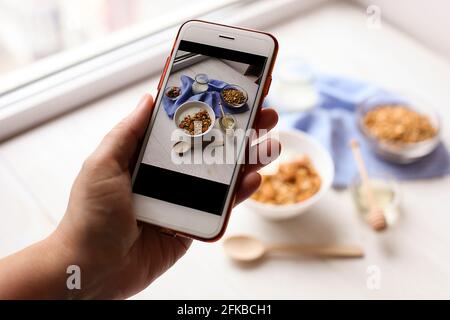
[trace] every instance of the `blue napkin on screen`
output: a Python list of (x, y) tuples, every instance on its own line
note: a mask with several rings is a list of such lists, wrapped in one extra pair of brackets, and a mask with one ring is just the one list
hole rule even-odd
[[(294, 112), (282, 114), (280, 118), (280, 126), (286, 128), (294, 128), (304, 131), (317, 139), (331, 153), (335, 167), (335, 177), (333, 183), (334, 188), (343, 188), (348, 187), (352, 180), (358, 173), (349, 145), (349, 140), (355, 138), (359, 141), (364, 159), (371, 174), (386, 174), (402, 180), (428, 179), (443, 176), (450, 173), (450, 156), (443, 142), (429, 155), (415, 163), (404, 165), (390, 163), (378, 157), (369, 148), (356, 125), (355, 116), (356, 106), (368, 98), (376, 96), (381, 102), (384, 98), (392, 99), (392, 94), (368, 83), (344, 77), (324, 75), (315, 75), (314, 83), (320, 97), (318, 105), (310, 111), (302, 112)], [(276, 97), (272, 96), (269, 104), (277, 106)]]
[[(221, 117), (222, 115), (220, 108), (219, 101), (221, 101), (220, 91), (228, 84), (222, 81), (213, 79), (209, 80), (209, 86), (207, 91), (199, 94), (193, 94), (191, 87), (194, 80), (186, 75), (182, 75), (180, 78), (181, 84), (181, 96), (175, 101), (171, 100), (164, 95), (163, 100), (163, 105), (166, 112), (169, 117), (172, 118), (177, 108), (187, 101), (201, 101), (206, 103), (212, 107), (217, 118)], [(225, 113), (229, 113), (233, 114), (246, 112), (250, 109), (247, 104), (239, 108), (228, 108), (223, 102), (222, 105)]]

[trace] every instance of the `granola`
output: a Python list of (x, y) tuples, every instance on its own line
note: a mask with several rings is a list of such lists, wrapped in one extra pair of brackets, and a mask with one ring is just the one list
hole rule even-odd
[(187, 133), (191, 135), (195, 135), (200, 134), (206, 132), (211, 125), (212, 121), (207, 110), (203, 109), (192, 115), (187, 115), (179, 124), (179, 129), (184, 129)]
[(432, 124), (428, 117), (412, 110), (407, 107), (399, 105), (381, 105), (367, 112), (363, 120), (364, 125), (372, 136), (379, 140), (395, 143), (415, 143), (433, 138), (437, 134), (437, 130)]
[(313, 166), (308, 156), (304, 156), (293, 161), (280, 164), (278, 170), (278, 172), (272, 175), (262, 175), (262, 182), (260, 187), (251, 198), (262, 203), (278, 205), (283, 205), (292, 204), (303, 201), (311, 197), (319, 191), (321, 184), (321, 178)]

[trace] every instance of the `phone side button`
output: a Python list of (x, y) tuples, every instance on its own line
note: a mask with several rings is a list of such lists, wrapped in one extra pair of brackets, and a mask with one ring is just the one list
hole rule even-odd
[(168, 64), (170, 60), (170, 56), (166, 58), (166, 60), (163, 71), (160, 78), (157, 88), (157, 90), (160, 90), (161, 88), (164, 77), (167, 70)]
[(264, 97), (267, 96), (267, 95), (269, 91), (272, 80), (272, 78), (270, 75), (267, 79), (267, 83), (265, 84)]

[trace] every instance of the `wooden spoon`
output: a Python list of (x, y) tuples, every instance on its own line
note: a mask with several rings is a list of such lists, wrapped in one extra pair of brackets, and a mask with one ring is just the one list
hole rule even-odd
[(228, 238), (224, 240), (224, 248), (227, 255), (234, 260), (241, 262), (251, 262), (260, 259), (267, 254), (271, 252), (281, 252), (295, 254), (299, 254), (323, 257), (346, 258), (358, 258), (364, 255), (363, 251), (360, 247), (354, 246), (345, 246), (329, 245), (331, 246), (315, 245), (287, 244), (267, 245), (257, 239), (250, 236), (242, 235), (236, 235)]

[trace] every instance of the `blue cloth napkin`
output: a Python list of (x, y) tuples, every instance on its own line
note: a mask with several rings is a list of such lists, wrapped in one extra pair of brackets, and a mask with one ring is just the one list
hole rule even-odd
[[(171, 100), (164, 95), (163, 100), (163, 105), (166, 112), (169, 117), (172, 118), (175, 112), (180, 105), (187, 101), (201, 101), (206, 103), (212, 107), (217, 118), (222, 116), (219, 103), (221, 100), (220, 91), (228, 84), (222, 81), (213, 79), (209, 81), (208, 91), (198, 94), (193, 94), (191, 87), (194, 80), (187, 76), (183, 75), (180, 77), (181, 85), (181, 96), (175, 101)], [(231, 113), (233, 114), (246, 112), (250, 109), (247, 104), (239, 108), (229, 108), (222, 102), (223, 108), (225, 113)]]
[[(349, 145), (350, 139), (355, 138), (359, 141), (364, 159), (371, 174), (386, 174), (402, 180), (428, 179), (443, 176), (450, 173), (450, 156), (443, 142), (429, 155), (415, 163), (404, 165), (390, 163), (378, 157), (369, 148), (356, 125), (355, 116), (356, 106), (368, 98), (376, 96), (379, 102), (386, 98), (392, 102), (392, 94), (366, 82), (356, 80), (338, 76), (315, 75), (315, 85), (320, 97), (318, 105), (310, 111), (289, 113), (281, 115), (280, 123), (281, 127), (299, 129), (315, 137), (331, 153), (335, 167), (335, 177), (333, 183), (334, 188), (343, 188), (348, 187), (353, 178), (357, 176), (357, 169)], [(271, 105), (277, 105), (276, 99), (272, 97)]]

